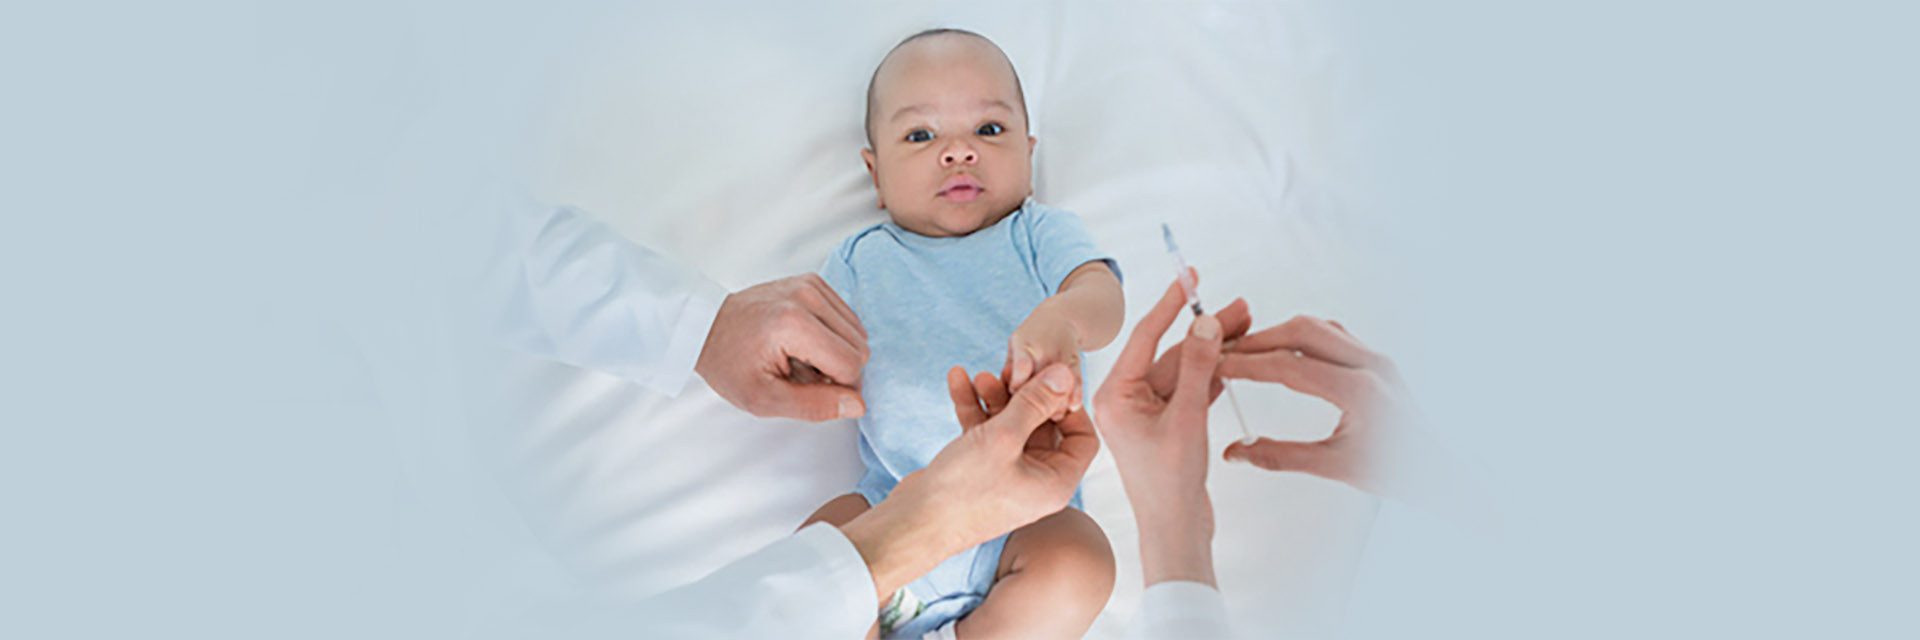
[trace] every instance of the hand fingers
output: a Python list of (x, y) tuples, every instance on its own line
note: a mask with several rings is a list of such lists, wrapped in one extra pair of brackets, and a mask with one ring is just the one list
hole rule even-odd
[(796, 384), (833, 384), (833, 380), (811, 365), (796, 358), (789, 356), (787, 360), (786, 379)]
[(1070, 486), (1078, 483), (1099, 451), (1099, 440), (1090, 417), (1083, 410), (1070, 414), (1060, 421), (1050, 423), (1058, 432), (1058, 438), (1052, 451), (1043, 451), (1037, 456), (1039, 461), (1049, 467), (1059, 478)]
[(1035, 377), (1036, 384), (1028, 384), (1014, 394), (1004, 410), (989, 420), (988, 425), (1000, 431), (999, 437), (1007, 438), (1010, 442), (1024, 443), (1035, 429), (1065, 405), (1072, 383), (1072, 374), (1065, 365), (1052, 365)]
[(866, 335), (856, 326), (848, 323), (845, 319), (825, 308), (822, 303), (816, 302), (815, 305), (822, 305), (822, 308), (813, 308), (809, 309), (819, 321), (823, 325), (857, 354), (862, 362), (870, 356), (870, 351), (866, 343)]
[(1220, 361), (1217, 371), (1223, 378), (1239, 378), (1279, 383), (1295, 390), (1324, 399), (1344, 411), (1363, 405), (1375, 387), (1376, 379), (1365, 370), (1346, 367), (1306, 355), (1294, 355), (1293, 351), (1279, 350), (1251, 354), (1229, 353)]
[(1349, 367), (1372, 367), (1379, 358), (1344, 331), (1321, 319), (1302, 315), (1270, 328), (1248, 335), (1237, 342), (1231, 351), (1235, 353), (1250, 353), (1299, 350), (1320, 359)]
[(1223, 452), (1223, 458), (1228, 461), (1247, 462), (1269, 471), (1296, 471), (1320, 475), (1323, 468), (1321, 461), (1327, 450), (1322, 442), (1305, 442), (1277, 441), (1262, 437), (1250, 445), (1237, 441), (1228, 446)]
[[(1181, 353), (1186, 342), (1184, 339), (1156, 357), (1145, 378), (1150, 388), (1163, 399), (1171, 396), (1178, 373)], [(1231, 350), (1231, 342), (1244, 336), (1251, 326), (1251, 320), (1245, 299), (1237, 299), (1214, 316), (1221, 322), (1223, 350)]]
[[(1265, 330), (1260, 338), (1231, 344), (1225, 349), (1230, 352), (1253, 352), (1288, 348), (1286, 343), (1291, 340), (1299, 343), (1298, 349), (1307, 354), (1347, 366), (1364, 368), (1395, 384), (1400, 384), (1397, 369), (1391, 359), (1369, 349), (1339, 322), (1331, 319), (1324, 320), (1300, 315), (1286, 323), (1296, 325), (1282, 332), (1280, 326)], [(1339, 333), (1316, 340), (1310, 336), (1331, 333), (1315, 326), (1321, 322)], [(1289, 331), (1308, 338), (1298, 339), (1287, 336)]]
[(761, 401), (752, 403), (748, 406), (750, 412), (759, 417), (781, 417), (812, 421), (819, 421), (837, 418), (851, 418), (863, 415), (865, 408), (858, 391), (844, 386), (824, 384), (796, 384), (783, 380), (776, 380), (766, 390), (766, 396)]
[(1174, 392), (1169, 401), (1169, 409), (1179, 420), (1197, 411), (1202, 417), (1210, 401), (1209, 392), (1216, 368), (1220, 363), (1219, 353), (1221, 333), (1220, 322), (1214, 317), (1207, 314), (1194, 318), (1181, 357), (1178, 378)]
[(957, 419), (964, 432), (984, 422), (988, 416), (982, 408), (981, 401), (966, 375), (964, 368), (956, 366), (948, 371), (947, 380)]
[(839, 301), (837, 295), (815, 276), (806, 281), (812, 286), (803, 287), (797, 297), (801, 304), (821, 324), (858, 352), (863, 361), (869, 353), (867, 345), (867, 335), (856, 316)]
[(1240, 339), (1251, 329), (1252, 321), (1247, 303), (1244, 298), (1237, 298), (1214, 314), (1220, 322), (1222, 329), (1222, 343)]
[(1138, 322), (1109, 374), (1109, 379), (1123, 382), (1144, 379), (1150, 369), (1159, 341), (1180, 311), (1184, 303), (1184, 295), (1177, 280), (1171, 284), (1161, 298)]
[(847, 321), (858, 334), (863, 345), (868, 335), (856, 314), (835, 291), (816, 274), (808, 274), (807, 283), (820, 294), (822, 299), (831, 309), (835, 314)]
[(1145, 378), (1148, 385), (1156, 395), (1164, 399), (1170, 397), (1178, 377), (1180, 356), (1184, 349), (1184, 340), (1162, 353), (1151, 365)]
[(859, 385), (861, 372), (867, 357), (839, 336), (822, 328), (817, 323), (809, 326), (787, 327), (786, 335), (775, 339), (774, 343), (784, 351), (784, 356), (796, 359), (815, 368), (838, 384), (853, 387)]
[(1024, 347), (1015, 347), (1010, 353), (1011, 360), (1008, 377), (1006, 378), (1007, 386), (1011, 389), (1017, 390), (1023, 387), (1033, 372), (1034, 364), (1033, 358), (1029, 355)]
[(973, 384), (977, 395), (985, 405), (987, 416), (996, 415), (1005, 409), (1011, 398), (1010, 391), (999, 379), (989, 372), (982, 372), (975, 377)]
[(1051, 450), (1056, 447), (1059, 436), (1059, 432), (1052, 422), (1039, 426), (1029, 437), (1024, 446), (1024, 450)]

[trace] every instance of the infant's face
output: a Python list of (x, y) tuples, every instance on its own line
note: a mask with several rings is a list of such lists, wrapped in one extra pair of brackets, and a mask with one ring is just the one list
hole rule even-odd
[(919, 39), (896, 51), (883, 63), (874, 83), (873, 149), (862, 151), (883, 205), (899, 226), (926, 236), (961, 236), (993, 224), (1017, 209), (1031, 192), (1031, 155), (1035, 141), (1029, 135), (1016, 80), (1009, 62), (992, 44), (973, 37), (952, 35)]

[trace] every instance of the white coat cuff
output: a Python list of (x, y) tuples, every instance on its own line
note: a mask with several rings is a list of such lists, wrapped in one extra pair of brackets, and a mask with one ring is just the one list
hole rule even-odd
[(1128, 635), (1130, 638), (1149, 639), (1170, 638), (1223, 639), (1231, 637), (1222, 596), (1216, 588), (1201, 583), (1189, 581), (1165, 581), (1148, 586), (1143, 594), (1139, 610)]
[(729, 292), (723, 287), (701, 277), (693, 286), (695, 290), (689, 293), (662, 360), (653, 370), (657, 372), (657, 378), (649, 385), (674, 397), (683, 391), (696, 366), (720, 307)]
[(845, 594), (840, 611), (833, 612), (832, 620), (859, 621), (854, 627), (862, 634), (875, 621), (879, 607), (873, 578), (865, 561), (851, 541), (838, 528), (823, 522), (818, 522), (803, 529), (793, 536), (808, 545), (821, 559), (822, 574), (827, 583), (820, 586), (822, 593), (834, 593)]

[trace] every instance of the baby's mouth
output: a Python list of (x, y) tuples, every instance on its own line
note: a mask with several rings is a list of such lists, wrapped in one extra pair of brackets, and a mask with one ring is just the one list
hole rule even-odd
[(969, 202), (975, 200), (985, 189), (970, 175), (961, 174), (950, 177), (935, 196), (955, 202)]

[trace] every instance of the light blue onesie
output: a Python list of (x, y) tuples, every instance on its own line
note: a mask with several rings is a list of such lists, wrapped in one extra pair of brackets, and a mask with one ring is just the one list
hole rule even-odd
[[(856, 489), (871, 504), (878, 504), (906, 474), (921, 469), (960, 432), (946, 381), (947, 370), (959, 364), (971, 374), (1002, 371), (1009, 336), (1038, 304), (1051, 295), (1073, 270), (1089, 261), (1102, 260), (1119, 275), (1117, 263), (1095, 245), (1077, 215), (1027, 200), (1021, 208), (992, 226), (961, 237), (926, 237), (887, 221), (867, 228), (844, 240), (823, 265), (820, 275), (854, 310), (868, 334), (870, 356), (862, 375), (862, 391), (867, 410), (859, 422), (859, 448), (866, 470)], [(927, 608), (893, 635), (916, 638), (972, 611), (991, 587), (1005, 540), (1005, 535), (950, 558), (907, 587)], [(1081, 506), (1077, 490), (1071, 505)]]

